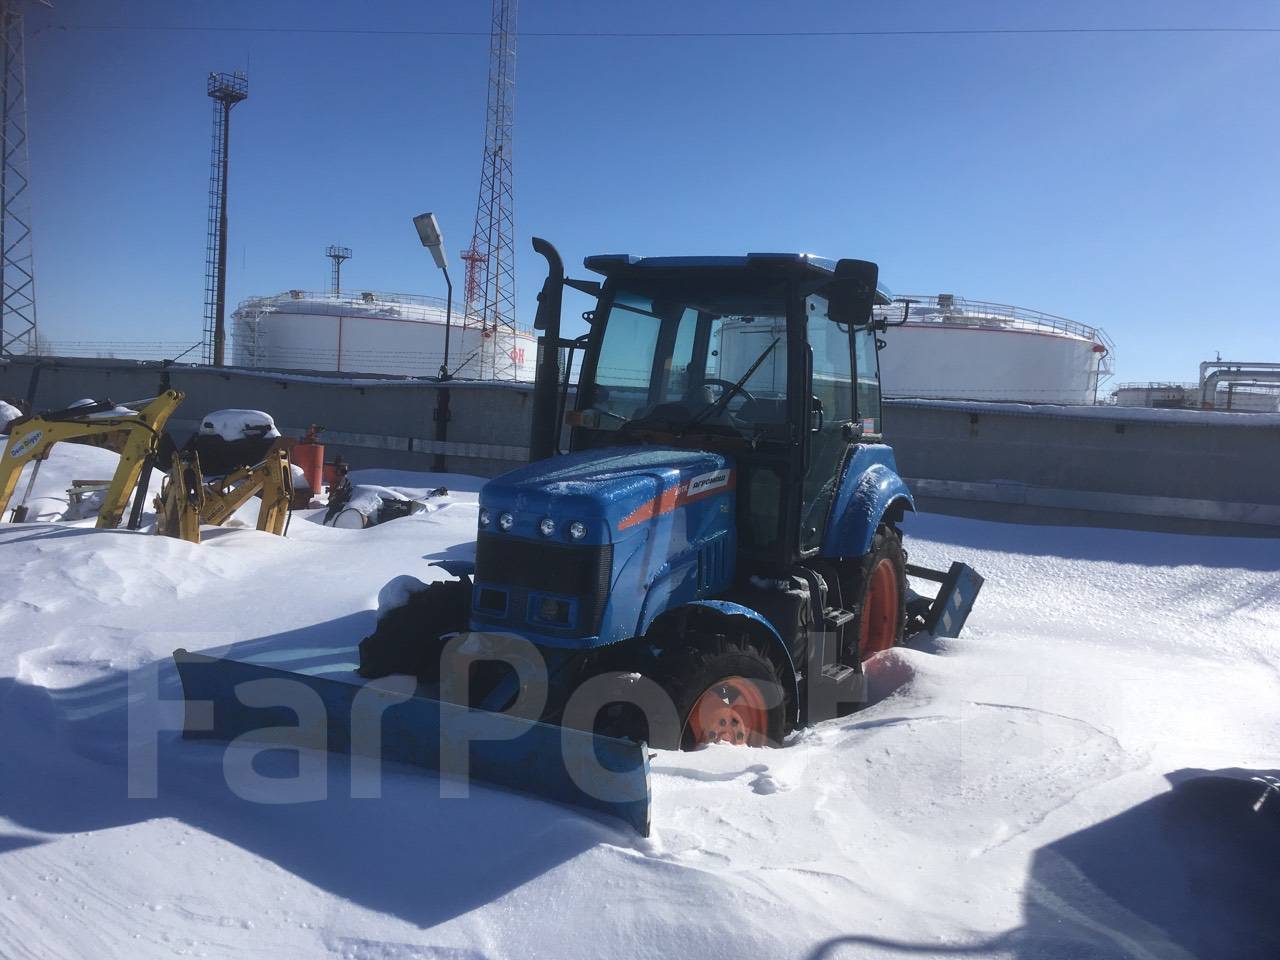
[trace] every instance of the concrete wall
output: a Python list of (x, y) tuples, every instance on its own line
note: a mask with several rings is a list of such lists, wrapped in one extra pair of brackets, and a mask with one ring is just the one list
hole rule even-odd
[(1280, 416), (1108, 407), (1083, 407), (906, 400), (887, 402), (884, 429), (896, 448), (900, 472), (908, 479), (924, 510), (1023, 522), (1080, 524), (1203, 533), (1280, 536)]
[[(896, 400), (885, 403), (885, 431), (923, 510), (1019, 522), (1092, 525), (1238, 535), (1280, 536), (1280, 415), (939, 401)], [(436, 384), (392, 379), (345, 380), (333, 377), (182, 366), (169, 368), (172, 385), (188, 394), (170, 427), (179, 442), (196, 429), (200, 417), (212, 410), (234, 406), (268, 411), (286, 435), (301, 436), (311, 422), (323, 426), (328, 457), (340, 453), (351, 465), (430, 470), (438, 453), (449, 471), (492, 477), (526, 460), (532, 396), (529, 385), (452, 383), (447, 442), (435, 441)], [(83, 398), (130, 400), (154, 395), (160, 386), (159, 366), (112, 360), (45, 360), (39, 376), (35, 407), (50, 410)], [(28, 360), (0, 362), (0, 397), (26, 397), (34, 366)]]
[[(463, 383), (450, 384), (449, 441), (436, 441), (435, 415), (440, 387), (433, 383), (385, 378), (344, 379), (323, 375), (175, 366), (168, 369), (171, 385), (188, 396), (170, 422), (170, 432), (180, 443), (198, 428), (199, 419), (212, 410), (227, 408), (260, 409), (272, 415), (284, 435), (300, 437), (312, 423), (322, 426), (327, 459), (339, 453), (355, 468), (371, 466), (430, 471), (437, 453), (443, 454), (446, 470), (492, 477), (526, 460), (532, 391), (531, 385)], [(153, 396), (160, 390), (161, 367), (129, 361), (62, 359), (43, 362), (38, 374), (35, 410), (60, 408), (84, 397), (124, 401)], [(35, 367), (30, 361), (0, 362), (0, 397), (26, 397)]]

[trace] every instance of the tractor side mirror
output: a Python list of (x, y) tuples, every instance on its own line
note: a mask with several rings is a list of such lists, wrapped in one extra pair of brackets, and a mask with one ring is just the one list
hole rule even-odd
[(810, 417), (810, 422), (809, 426), (810, 432), (817, 433), (821, 431), (825, 423), (824, 414), (824, 408), (821, 400), (816, 394), (811, 396)]
[(828, 299), (828, 316), (832, 321), (857, 327), (864, 327), (871, 323), (878, 277), (878, 265), (869, 261), (842, 259), (837, 262), (832, 281), (828, 284), (825, 292)]
[[(901, 318), (890, 320), (884, 315), (874, 317), (871, 326), (874, 331), (884, 331), (891, 327), (904, 326), (907, 322), (911, 306), (918, 301), (907, 298), (897, 298), (892, 302), (903, 306)], [(877, 349), (882, 349), (885, 341), (877, 340)]]

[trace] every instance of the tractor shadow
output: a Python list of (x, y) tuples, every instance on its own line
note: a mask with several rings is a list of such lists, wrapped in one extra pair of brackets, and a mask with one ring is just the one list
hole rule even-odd
[[(440, 778), (419, 770), (385, 764), (379, 799), (353, 799), (351, 767), (347, 757), (316, 753), (324, 771), (317, 798), (302, 802), (256, 802), (240, 797), (229, 787), (223, 766), (225, 745), (185, 740), (172, 729), (181, 723), (181, 687), (171, 659), (126, 672), (115, 672), (74, 688), (51, 690), (7, 678), (0, 681), (0, 720), (8, 735), (8, 748), (0, 754), (0, 814), (19, 827), (52, 835), (91, 832), (170, 817), (232, 844), (342, 898), (426, 929), (482, 906), (601, 843), (633, 846), (635, 838), (624, 828), (524, 796), (473, 785), (467, 799), (442, 798)], [(254, 657), (277, 668), (323, 674), (345, 672), (353, 658), (354, 643), (374, 626), (371, 611), (300, 630), (249, 640), (226, 649), (237, 658)], [(130, 739), (136, 745), (155, 745), (154, 788), (147, 799), (130, 798)], [(296, 783), (301, 763), (296, 751), (263, 749), (252, 760), (258, 775)], [(0, 857), (33, 841), (20, 837), (0, 837)]]
[(863, 955), (867, 948), (935, 956), (1006, 956), (1027, 960), (1129, 960), (1133, 957), (1230, 960), (1271, 960), (1280, 955), (1280, 921), (1275, 912), (1280, 885), (1280, 780), (1280, 771), (1222, 770), (1181, 770), (1168, 775), (1172, 789), (1123, 812), (1036, 850), (1024, 886), (1024, 924), (987, 940), (950, 948), (878, 937), (851, 935), (826, 941), (809, 954), (809, 960), (826, 960)]
[(1024, 903), (1027, 956), (1075, 956), (1111, 960), (1134, 955), (1133, 945), (1142, 945), (1153, 956), (1173, 955), (1175, 946), (1194, 957), (1212, 957), (1218, 960), (1249, 960), (1280, 957), (1280, 921), (1275, 914), (1280, 883), (1280, 791), (1257, 778), (1280, 776), (1280, 771), (1217, 770), (1180, 770), (1168, 776), (1172, 789), (1114, 817), (1041, 848), (1034, 857)]

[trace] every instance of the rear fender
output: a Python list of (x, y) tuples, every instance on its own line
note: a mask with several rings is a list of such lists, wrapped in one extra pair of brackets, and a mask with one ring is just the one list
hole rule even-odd
[(892, 448), (883, 444), (868, 444), (857, 447), (848, 462), (830, 512), (822, 546), (822, 556), (827, 557), (857, 557), (865, 555), (870, 549), (877, 529), (886, 516), (896, 519), (907, 510), (915, 511), (914, 500), (906, 484), (898, 474)]
[(799, 676), (790, 652), (785, 642), (772, 624), (758, 612), (744, 605), (730, 601), (709, 599), (693, 601), (668, 610), (654, 620), (652, 626), (657, 626), (670, 617), (696, 610), (704, 616), (723, 622), (728, 627), (744, 628), (779, 662), (786, 664), (782, 681), (789, 689), (793, 716), (786, 717), (788, 726), (794, 725), (798, 719), (799, 691)]

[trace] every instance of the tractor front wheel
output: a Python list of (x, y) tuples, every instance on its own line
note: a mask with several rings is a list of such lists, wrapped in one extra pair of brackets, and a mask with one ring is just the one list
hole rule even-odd
[(775, 666), (765, 655), (753, 647), (723, 641), (712, 648), (690, 646), (664, 656), (664, 677), (661, 684), (673, 701), (680, 724), (679, 743), (653, 744), (658, 747), (693, 749), (714, 742), (751, 746), (778, 745), (784, 733), (784, 692)]

